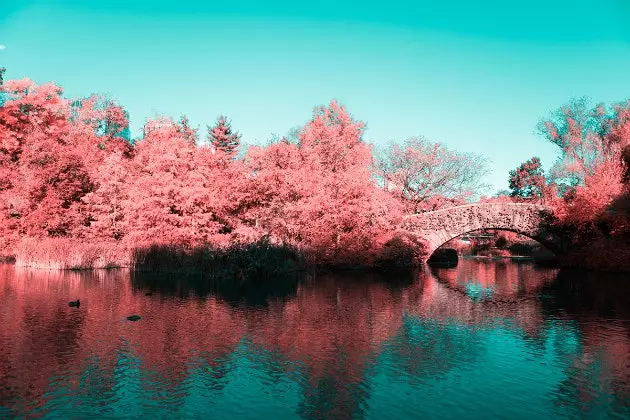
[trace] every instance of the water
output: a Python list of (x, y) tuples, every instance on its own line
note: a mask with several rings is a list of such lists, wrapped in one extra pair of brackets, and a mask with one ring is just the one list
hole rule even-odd
[[(250, 419), (335, 418), (380, 419), (431, 418), (442, 419), (630, 418), (630, 277), (540, 270), (528, 263), (479, 262), (464, 260), (457, 269), (436, 270), (413, 275), (337, 274), (262, 287), (246, 286), (219, 287), (188, 279), (133, 275), (126, 271), (68, 273), (21, 269), (8, 265), (0, 266), (0, 418), (27, 417), (54, 418), (175, 418)], [(68, 307), (69, 300), (81, 299), (80, 308)], [(137, 323), (126, 320), (132, 313), (142, 317)]]

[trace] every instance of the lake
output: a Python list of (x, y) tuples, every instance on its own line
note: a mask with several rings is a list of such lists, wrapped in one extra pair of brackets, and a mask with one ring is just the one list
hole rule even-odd
[[(0, 418), (118, 418), (307, 419), (324, 418), (385, 419), (428, 418), (435, 419), (630, 418), (630, 276), (541, 269), (528, 262), (462, 260), (456, 269), (424, 270), (413, 274), (383, 274), (351, 272), (313, 276), (265, 285), (215, 285), (194, 278), (131, 273), (126, 270), (82, 272), (41, 271), (0, 264)], [(69, 307), (68, 301), (80, 298), (80, 307)], [(142, 317), (137, 322), (127, 320), (130, 314)]]

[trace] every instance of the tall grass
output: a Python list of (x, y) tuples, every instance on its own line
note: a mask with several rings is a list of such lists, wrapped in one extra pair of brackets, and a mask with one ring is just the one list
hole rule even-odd
[(248, 244), (235, 244), (225, 248), (214, 248), (210, 246), (187, 248), (171, 245), (153, 245), (146, 248), (137, 249), (133, 250), (131, 268), (136, 271), (190, 274), (199, 274), (206, 278), (221, 279), (230, 279), (238, 281), (254, 281), (285, 277), (294, 275), (305, 267), (305, 260), (296, 249), (286, 246), (271, 244), (268, 240), (263, 239), (254, 243)]
[(15, 265), (23, 267), (68, 270), (93, 269), (103, 268), (126, 267), (130, 266), (130, 253), (116, 244), (108, 243), (93, 243), (61, 238), (25, 238), (18, 243), (15, 250)]

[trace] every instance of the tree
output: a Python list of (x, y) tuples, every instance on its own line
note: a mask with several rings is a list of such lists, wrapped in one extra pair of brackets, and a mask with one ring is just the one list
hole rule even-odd
[(488, 171), (488, 162), (483, 156), (469, 153), (461, 153), (448, 149), (445, 145), (438, 143), (432, 143), (421, 137), (414, 137), (407, 140), (403, 145), (393, 144), (386, 151), (383, 159), (378, 162), (378, 168), (384, 184), (384, 188), (389, 191), (405, 204), (408, 212), (414, 213), (433, 210), (450, 205), (455, 205), (463, 203), (486, 189), (487, 185), (482, 182), (483, 178)]
[(553, 112), (550, 117), (541, 121), (538, 126), (539, 133), (560, 149), (560, 157), (551, 170), (551, 180), (558, 184), (560, 191), (566, 192), (579, 185), (584, 185), (586, 177), (594, 175), (597, 167), (607, 161), (620, 159), (625, 140), (623, 128), (628, 119), (630, 107), (630, 100), (625, 104), (618, 104), (608, 108), (605, 104), (599, 104), (592, 106), (587, 98), (579, 98), (572, 101)]
[(1, 87), (6, 99), (0, 110), (0, 192), (0, 210), (12, 219), (19, 219), (16, 227), (20, 233), (35, 236), (59, 236), (68, 235), (77, 218), (76, 206), (80, 200), (92, 187), (88, 170), (82, 157), (90, 153), (81, 147), (86, 145), (72, 140), (68, 101), (62, 98), (62, 90), (54, 84), (37, 85), (28, 79), (8, 81)]
[[(237, 162), (226, 162), (221, 155), (211, 153), (208, 147), (197, 147), (192, 143), (184, 128), (168, 117), (146, 122), (144, 138), (135, 145), (134, 156), (130, 166), (130, 181), (127, 187), (127, 199), (123, 201), (124, 223), (119, 226), (127, 232), (125, 239), (131, 245), (147, 245), (157, 242), (163, 242), (185, 246), (222, 243), (231, 239), (230, 235), (236, 224), (233, 208), (238, 201), (231, 190), (237, 189), (238, 175), (232, 168)], [(116, 186), (110, 182), (103, 184), (111, 189)], [(113, 203), (108, 197), (107, 207), (111, 208)]]
[(241, 135), (239, 132), (233, 132), (232, 129), (231, 124), (225, 116), (220, 116), (213, 127), (208, 127), (208, 139), (214, 149), (215, 150), (223, 152), (229, 158), (233, 159), (237, 152), (238, 147), (240, 143)]
[(510, 171), (509, 184), (510, 192), (509, 196), (527, 200), (543, 199), (545, 188), (545, 183), (544, 170), (542, 169), (539, 157), (534, 157), (529, 160), (521, 164), (517, 169)]
[(123, 205), (129, 198), (129, 169), (130, 159), (124, 157), (122, 153), (116, 152), (107, 156), (100, 167), (95, 181), (97, 185), (94, 191), (89, 192), (82, 200), (86, 203), (87, 222), (81, 234), (88, 237), (103, 239), (120, 239), (126, 234), (125, 225), (125, 210)]
[(622, 182), (622, 167), (619, 161), (607, 161), (597, 167), (592, 175), (587, 175), (584, 185), (576, 187), (570, 199), (565, 199), (561, 206), (556, 206), (556, 212), (564, 224), (570, 225), (577, 229), (578, 239), (585, 240), (592, 234), (598, 230), (596, 226), (597, 222), (607, 218), (606, 211), (616, 198), (621, 196), (624, 190)]
[(187, 117), (186, 116), (182, 116), (179, 121), (178, 128), (183, 137), (193, 145), (197, 143), (198, 138), (198, 134), (197, 130), (192, 128)]
[(297, 144), (285, 139), (263, 148), (251, 147), (244, 161), (253, 174), (249, 191), (257, 202), (248, 212), (250, 220), (255, 219), (259, 227), (267, 231), (271, 236), (298, 247), (317, 259), (321, 263), (365, 263), (377, 248), (381, 237), (395, 226), (395, 220), (400, 214), (397, 202), (376, 185), (372, 171), (372, 156), (370, 147), (361, 140), (364, 124), (353, 119), (343, 106), (332, 100), (329, 105), (315, 108), (312, 118), (300, 132)]

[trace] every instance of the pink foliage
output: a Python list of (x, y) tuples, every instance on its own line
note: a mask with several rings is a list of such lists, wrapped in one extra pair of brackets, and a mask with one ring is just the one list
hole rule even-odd
[[(3, 101), (0, 111), (0, 228), (2, 255), (22, 238), (63, 238), (111, 245), (124, 250), (152, 244), (173, 244), (185, 248), (200, 246), (226, 247), (235, 243), (247, 244), (264, 238), (275, 244), (295, 246), (316, 262), (323, 264), (364, 265), (411, 255), (405, 247), (423, 248), (411, 238), (403, 238), (395, 232), (403, 213), (427, 211), (462, 204), (476, 197), (484, 186), (482, 182), (488, 163), (479, 155), (454, 152), (443, 145), (417, 137), (390, 148), (383, 159), (376, 163), (371, 147), (362, 140), (365, 124), (354, 119), (336, 100), (315, 109), (312, 118), (295, 136), (297, 141), (282, 140), (265, 147), (251, 147), (243, 159), (236, 159), (240, 136), (223, 116), (209, 129), (207, 146), (198, 144), (199, 134), (186, 119), (157, 118), (146, 122), (142, 138), (132, 144), (129, 140), (127, 113), (120, 105), (95, 95), (75, 102), (63, 98), (61, 89), (53, 84), (38, 85), (26, 79), (10, 80), (1, 85)], [(552, 173), (553, 182), (547, 184), (538, 158), (526, 162), (510, 174), (515, 197), (481, 198), (486, 201), (538, 200), (553, 207), (561, 223), (589, 232), (604, 219), (611, 235), (629, 231), (619, 198), (628, 195), (630, 140), (630, 102), (610, 108), (601, 105), (591, 109), (580, 103), (572, 103), (541, 125), (543, 131), (561, 150), (562, 158)]]
[(246, 158), (247, 165), (253, 170), (252, 190), (260, 201), (249, 212), (249, 219), (256, 220), (256, 225), (285, 242), (295, 245), (322, 263), (340, 263), (353, 264), (366, 263), (378, 245), (375, 238), (383, 232), (392, 230), (400, 211), (398, 204), (376, 185), (371, 169), (372, 157), (370, 147), (361, 140), (363, 124), (352, 119), (342, 106), (332, 101), (328, 107), (317, 108), (313, 118), (300, 133), (300, 140), (298, 145), (283, 141), (264, 148), (251, 148)]
[(222, 173), (213, 155), (195, 147), (189, 140), (180, 126), (171, 120), (165, 118), (147, 122), (145, 126), (145, 136), (135, 147), (133, 160), (130, 164), (130, 170), (133, 176), (128, 182), (127, 196), (122, 205), (126, 216), (124, 224), (127, 233), (126, 240), (133, 244), (168, 243), (193, 246), (206, 242), (212, 237), (229, 229), (229, 222), (223, 218), (222, 210), (226, 204), (220, 190), (227, 178), (226, 173)]
[(622, 169), (620, 162), (609, 161), (603, 163), (596, 168), (595, 173), (586, 177), (584, 186), (578, 186), (572, 198), (564, 203), (558, 209), (558, 214), (563, 222), (582, 228), (586, 227), (599, 219), (605, 212), (614, 199), (620, 195), (624, 189), (621, 179)]

